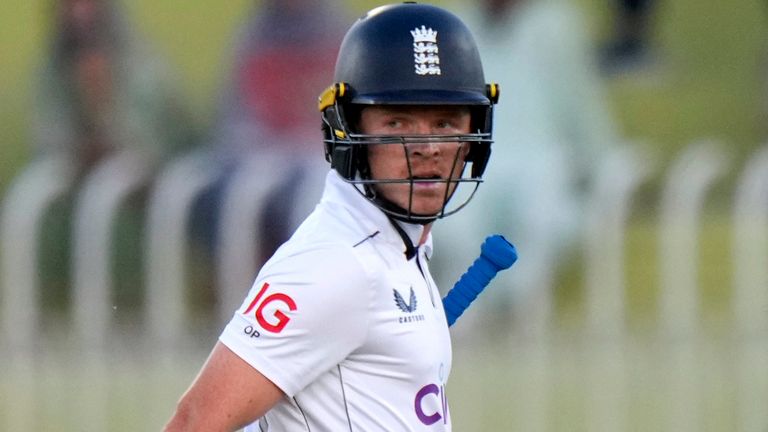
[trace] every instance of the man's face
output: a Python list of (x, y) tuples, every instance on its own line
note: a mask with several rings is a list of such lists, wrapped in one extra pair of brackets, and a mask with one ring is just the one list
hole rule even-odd
[[(452, 194), (457, 184), (447, 182), (448, 178), (455, 179), (460, 178), (469, 148), (468, 143), (450, 142), (432, 142), (428, 143), (390, 144), (375, 144), (369, 146), (368, 154), (372, 180), (396, 179), (401, 180), (432, 180), (413, 183), (413, 191), (411, 197), (411, 183), (393, 183), (377, 184), (373, 186), (380, 195), (395, 204), (417, 215), (435, 215), (442, 211), (446, 198)], [(470, 133), (470, 114), (468, 108), (456, 106), (372, 106), (362, 109), (359, 126), (361, 133), (376, 135), (456, 135)]]

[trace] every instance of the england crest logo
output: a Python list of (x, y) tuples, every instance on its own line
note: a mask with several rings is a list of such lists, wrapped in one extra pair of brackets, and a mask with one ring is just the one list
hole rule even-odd
[(440, 62), (438, 54), (439, 51), (437, 43), (437, 31), (423, 25), (414, 29), (410, 32), (413, 37), (413, 42), (415, 69), (416, 75), (441, 75)]

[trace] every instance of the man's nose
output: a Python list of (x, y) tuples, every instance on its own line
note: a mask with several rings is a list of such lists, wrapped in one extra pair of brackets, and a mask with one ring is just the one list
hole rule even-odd
[[(433, 140), (409, 144), (410, 153), (417, 156), (432, 157), (439, 155), (441, 151), (441, 146), (439, 142)], [(420, 122), (416, 128), (416, 133), (420, 135), (433, 135), (437, 133), (434, 131), (431, 124), (427, 122)]]
[(425, 142), (410, 143), (408, 146), (410, 154), (414, 156), (427, 157), (434, 157), (438, 156), (441, 152), (441, 143), (434, 141), (427, 141)]

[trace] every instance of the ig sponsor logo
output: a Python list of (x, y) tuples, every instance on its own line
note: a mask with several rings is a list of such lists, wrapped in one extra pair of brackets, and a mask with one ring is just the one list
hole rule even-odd
[(436, 423), (442, 420), (444, 424), (447, 423), (447, 413), (448, 409), (444, 386), (431, 383), (421, 388), (417, 393), (414, 400), (414, 406), (415, 412), (419, 420), (424, 424), (428, 426)]
[[(280, 333), (291, 319), (282, 310), (276, 307), (269, 321), (264, 315), (264, 309), (274, 302), (279, 302), (286, 306), (289, 311), (293, 311), (297, 309), (296, 303), (291, 297), (283, 293), (277, 293), (271, 294), (262, 300), (262, 298), (269, 287), (269, 283), (264, 283), (259, 291), (253, 300), (244, 312), (244, 315), (248, 315), (255, 309), (255, 317), (260, 326), (265, 330), (274, 333)], [(258, 337), (258, 331), (252, 329), (252, 336)]]

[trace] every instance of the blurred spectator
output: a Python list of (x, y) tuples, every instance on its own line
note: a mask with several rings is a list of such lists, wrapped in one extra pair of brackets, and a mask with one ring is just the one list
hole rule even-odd
[(148, 163), (158, 163), (194, 143), (194, 132), (175, 85), (174, 78), (163, 61), (154, 55), (128, 24), (117, 4), (110, 0), (57, 0), (53, 6), (53, 15), (50, 51), (43, 68), (35, 95), (32, 124), (34, 145), (37, 154), (58, 154), (72, 159), (83, 173), (105, 157), (116, 152), (126, 150), (137, 153)]
[(611, 3), (615, 6), (612, 33), (607, 43), (602, 47), (600, 55), (600, 64), (602, 71), (608, 74), (628, 72), (642, 67), (650, 62), (650, 47), (649, 32), (651, 15), (656, 4), (656, 0), (615, 0)]
[(288, 163), (284, 166), (271, 166), (264, 176), (280, 176), (280, 184), (268, 197), (267, 210), (257, 223), (262, 233), (261, 257), (269, 257), (294, 229), (291, 222), (302, 218), (291, 216), (297, 209), (297, 193), (307, 187), (321, 187), (325, 174), (313, 169), (322, 158), (323, 147), (318, 143), (321, 137), (317, 97), (332, 82), (337, 50), (348, 24), (344, 16), (344, 9), (334, 0), (262, 0), (240, 30), (235, 41), (232, 69), (228, 75), (219, 105), (217, 121), (211, 140), (223, 172), (220, 181), (200, 202), (197, 226), (202, 225), (206, 242), (210, 245), (215, 243), (218, 213), (223, 195), (234, 173), (246, 158), (262, 155), (276, 155)]
[(582, 208), (590, 186), (590, 176), (601, 157), (618, 138), (598, 74), (593, 50), (580, 13), (566, 0), (485, 0), (461, 13), (476, 36), (485, 67), (486, 81), (500, 83), (502, 103), (497, 106), (494, 121), (493, 156), (473, 204), (436, 225), (436, 230), (451, 230), (456, 244), (439, 245), (441, 253), (435, 256), (441, 286), (447, 290), (479, 253), (479, 246), (488, 234), (502, 233), (518, 248), (520, 259), (512, 270), (501, 275), (486, 295), (507, 312), (516, 303), (525, 308), (523, 295), (539, 294), (547, 297), (560, 264), (576, 244), (583, 223)]
[[(119, 153), (130, 153), (143, 166), (152, 170), (179, 152), (196, 144), (195, 129), (176, 87), (176, 82), (163, 60), (150, 51), (148, 44), (135, 33), (116, 2), (109, 0), (58, 0), (51, 3), (50, 43), (34, 93), (31, 125), (35, 157), (56, 156), (70, 160), (76, 171), (76, 181), (82, 180), (101, 162)], [(44, 283), (62, 288), (52, 292), (64, 294), (69, 276), (71, 214), (75, 199), (71, 196), (57, 203), (46, 219), (42, 260)], [(137, 293), (141, 230), (143, 214), (143, 191), (139, 191), (120, 215), (115, 234), (119, 265), (114, 266), (119, 290), (135, 301)], [(45, 299), (57, 299), (50, 292)]]

